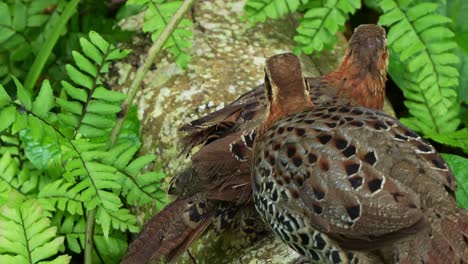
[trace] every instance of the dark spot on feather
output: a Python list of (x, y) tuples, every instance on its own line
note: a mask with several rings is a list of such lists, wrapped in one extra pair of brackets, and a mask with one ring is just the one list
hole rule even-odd
[(311, 258), (315, 261), (320, 261), (320, 257), (314, 250), (310, 249), (308, 251), (310, 255)]
[(385, 120), (385, 123), (390, 127), (394, 126), (396, 124), (394, 122), (387, 120)]
[(303, 121), (307, 124), (312, 124), (316, 121), (315, 120), (307, 119), (309, 120), (305, 120)]
[(429, 146), (422, 143), (418, 143), (417, 147), (420, 151), (425, 152), (432, 152), (432, 150)]
[(326, 110), (331, 113), (336, 111), (337, 109), (337, 107), (331, 107)]
[(314, 195), (317, 200), (322, 200), (325, 196), (325, 191), (321, 190), (318, 188), (313, 187), (313, 189)]
[(289, 158), (293, 157), (296, 152), (296, 147), (294, 146), (288, 146), (287, 151), (287, 155)]
[(296, 135), (299, 136), (303, 136), (305, 134), (305, 130), (300, 128), (297, 128), (296, 131)]
[(298, 191), (297, 189), (289, 188), (288, 189), (292, 197), (296, 199), (300, 197), (298, 196), (300, 196)]
[(339, 112), (346, 113), (350, 112), (350, 108), (346, 106), (344, 106), (338, 109)]
[(273, 190), (271, 197), (271, 198), (273, 201), (277, 201), (278, 197), (278, 194), (276, 190)]
[(335, 146), (340, 150), (344, 149), (344, 147), (345, 149), (348, 143), (345, 139), (338, 138), (336, 139), (335, 140)]
[(252, 120), (256, 112), (251, 111), (249, 112), (248, 112), (243, 115), (243, 119), (247, 121), (248, 121)]
[(352, 175), (357, 173), (359, 171), (360, 165), (359, 163), (352, 163), (350, 164), (346, 164), (345, 167), (346, 172), (348, 176), (352, 176)]
[(295, 176), (294, 179), (295, 183), (299, 186), (302, 186), (304, 182), (304, 177), (299, 175)]
[(234, 157), (238, 159), (239, 160), (244, 160), (245, 158), (244, 154), (245, 154), (243, 150), (242, 146), (236, 143), (232, 143), (234, 144), (231, 144), (231, 152), (233, 153)]
[(274, 166), (275, 164), (275, 157), (270, 155), (269, 157), (269, 161), (270, 165)]
[(413, 138), (418, 138), (419, 136), (414, 132), (410, 130), (407, 130), (405, 133), (406, 136)]
[(284, 131), (284, 127), (280, 127), (280, 129), (279, 127), (277, 131), (279, 132), (277, 133), (281, 135)]
[(374, 180), (370, 180), (367, 184), (369, 188), (369, 190), (373, 193), (381, 189), (383, 187), (381, 186), (383, 181), (382, 179), (372, 179)]
[(340, 119), (340, 117), (336, 116), (332, 116), (332, 118), (331, 119), (335, 121), (341, 120)]
[(405, 141), (409, 140), (408, 139), (408, 138), (404, 136), (397, 133), (396, 133), (394, 137), (397, 139)]
[(352, 145), (349, 146), (342, 152), (344, 156), (348, 158), (352, 156), (356, 153), (356, 148)]
[(374, 165), (376, 162), (377, 161), (374, 151), (371, 151), (367, 153), (364, 157), (364, 161), (369, 164), (372, 165)]
[(323, 250), (325, 248), (326, 244), (325, 240), (324, 240), (320, 234), (321, 233), (317, 233), (314, 237), (314, 239), (316, 243), (316, 248), (320, 250)]
[(308, 160), (310, 164), (311, 162), (311, 164), (316, 162), (318, 158), (315, 154), (311, 153), (308, 154)]
[(252, 148), (253, 146), (254, 141), (256, 136), (256, 133), (252, 133), (248, 135), (244, 135), (243, 137), (247, 147)]
[(341, 259), (339, 255), (338, 251), (335, 251), (335, 250), (331, 252), (331, 254), (332, 260), (334, 264), (339, 264), (341, 261)]
[(326, 123), (324, 124), (330, 128), (334, 128), (338, 125), (335, 123)]
[(191, 205), (193, 206), (190, 206), (188, 211), (189, 215), (189, 219), (194, 222), (198, 222), (202, 220), (202, 216), (198, 211), (195, 205)]
[(319, 215), (323, 212), (323, 208), (321, 206), (314, 204), (313, 207), (314, 212), (318, 215)]
[(299, 157), (294, 157), (292, 160), (294, 165), (297, 167), (300, 167), (302, 164), (302, 159)]
[(302, 255), (306, 255), (306, 254), (302, 248), (302, 247), (299, 246), (295, 244), (290, 244), (291, 247), (297, 252)]
[(353, 221), (356, 219), (360, 216), (360, 206), (358, 205), (354, 206), (353, 206), (346, 208), (348, 214)]
[(350, 121), (354, 120), (354, 118), (352, 117), (346, 116), (348, 117), (344, 117), (345, 120), (349, 122)]
[(357, 120), (352, 120), (354, 121), (350, 121), (349, 124), (353, 126), (359, 127), (363, 127), (364, 126), (364, 122)]
[(442, 169), (447, 169), (446, 165), (440, 158), (436, 158), (432, 160), (432, 162), (437, 168)]
[(387, 124), (386, 126), (385, 123), (381, 121), (378, 121), (374, 123), (374, 128), (377, 130), (387, 130), (388, 128)]
[(362, 115), (364, 112), (362, 110), (358, 109), (354, 109), (350, 112), (355, 115)]
[(278, 150), (280, 149), (281, 145), (280, 143), (277, 143), (273, 146), (273, 150), (277, 151)]
[(266, 188), (265, 188), (269, 193), (272, 189), (273, 190), (274, 183), (272, 181), (268, 181), (265, 185)]
[(328, 119), (332, 116), (330, 114), (326, 114), (322, 116), (322, 119)]
[(289, 132), (293, 131), (294, 127), (287, 127), (287, 131)]
[(327, 160), (323, 159), (321, 159), (319, 163), (319, 167), (324, 171), (328, 171), (329, 169), (329, 164)]
[(299, 236), (301, 239), (302, 244), (304, 245), (308, 245), (310, 241), (310, 237), (306, 234), (300, 233)]
[(317, 138), (320, 142), (321, 143), (324, 145), (328, 143), (332, 138), (332, 136), (327, 134), (323, 134), (325, 135), (321, 135), (317, 136)]
[(299, 224), (294, 216), (288, 213), (286, 213), (286, 215), (294, 225), (296, 228), (297, 229), (300, 227)]
[(348, 178), (348, 180), (353, 188), (356, 189), (360, 187), (361, 185), (362, 187), (363, 178), (359, 176), (355, 176), (355, 177)]

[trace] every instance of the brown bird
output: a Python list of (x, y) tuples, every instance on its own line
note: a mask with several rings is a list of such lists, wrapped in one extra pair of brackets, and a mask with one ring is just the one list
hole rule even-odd
[(468, 260), (468, 212), (457, 207), (454, 198), (455, 180), (448, 166), (433, 147), (394, 118), (380, 111), (354, 106), (341, 105), (327, 106), (314, 104), (309, 95), (305, 79), (302, 74), (299, 60), (294, 54), (289, 53), (273, 56), (266, 61), (265, 91), (268, 103), (266, 116), (258, 131), (253, 149), (252, 168), (253, 195), (256, 208), (277, 236), (298, 252), (313, 261), (324, 263), (460, 263)]
[[(239, 206), (247, 207), (246, 212), (252, 217), (256, 216), (251, 200), (250, 155), (257, 128), (263, 119), (266, 103), (264, 89), (262, 84), (221, 109), (184, 126), (180, 130), (190, 133), (184, 138), (185, 153), (197, 145), (203, 145), (201, 149), (192, 156), (192, 167), (174, 177), (168, 193), (178, 195), (178, 199), (158, 213), (146, 224), (138, 238), (130, 244), (127, 254), (122, 263), (142, 263), (161, 260), (174, 261), (213, 221), (219, 229), (226, 225), (236, 217)], [(315, 104), (320, 105), (361, 105), (372, 108), (381, 109), (383, 105), (388, 55), (385, 30), (375, 25), (360, 25), (355, 31), (349, 42), (349, 47), (341, 64), (337, 70), (322, 77), (314, 78), (306, 78), (309, 91)], [(250, 218), (240, 217), (243, 231), (254, 238), (262, 231), (258, 224), (262, 221), (254, 221)]]

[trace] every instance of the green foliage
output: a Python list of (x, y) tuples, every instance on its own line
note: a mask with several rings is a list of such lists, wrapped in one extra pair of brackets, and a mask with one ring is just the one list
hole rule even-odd
[(326, 48), (330, 49), (336, 42), (335, 34), (343, 28), (348, 16), (361, 7), (361, 0), (328, 0), (317, 3), (306, 0), (284, 1), (286, 0), (248, 0), (245, 5), (244, 9), (248, 19), (252, 22), (264, 22), (268, 18), (277, 19), (294, 12), (302, 9), (305, 13), (301, 20), (294, 38), (297, 44), (295, 51), (297, 53), (303, 52), (309, 54)]
[(307, 54), (311, 54), (315, 51), (320, 51), (324, 48), (331, 48), (336, 42), (336, 34), (344, 25), (348, 17), (348, 15), (353, 13), (360, 8), (361, 2), (360, 0), (326, 0), (322, 7), (309, 9), (304, 15), (297, 30), (297, 34), (294, 39), (298, 45), (296, 50), (297, 52), (301, 51)]
[(42, 34), (47, 27), (50, 16), (46, 11), (56, 5), (59, 0), (32, 1), (24, 0), (8, 3), (0, 1), (0, 84), (6, 84), (10, 79), (9, 74), (13, 74), (16, 76), (23, 76), (27, 70), (27, 66), (31, 65), (28, 59), (32, 60), (32, 58), (38, 51), (40, 47), (45, 40)]
[(379, 18), (379, 23), (391, 27), (388, 33), (388, 41), (393, 58), (391, 59), (389, 71), (393, 78), (402, 89), (406, 98), (405, 104), (408, 108), (412, 116), (402, 120), (412, 128), (426, 133), (430, 132), (443, 133), (454, 132), (460, 123), (459, 114), (459, 105), (457, 90), (459, 73), (456, 66), (459, 60), (453, 53), (457, 45), (453, 38), (454, 34), (446, 25), (452, 21), (448, 18), (434, 13), (439, 5), (431, 3), (426, 3), (414, 5), (408, 5), (392, 0), (383, 0), (378, 3), (383, 8), (384, 14)]
[[(52, 225), (50, 219), (51, 215), (50, 212), (46, 211), (33, 199), (22, 202), (18, 197), (10, 204), (3, 205), (0, 209), (0, 263), (46, 263), (44, 260), (56, 255), (62, 245), (64, 240), (64, 236), (57, 236), (57, 227)], [(66, 255), (56, 256), (53, 260), (48, 260), (47, 263), (56, 264), (69, 263), (71, 257)]]
[(453, 172), (456, 176), (457, 188), (456, 197), (458, 205), (462, 208), (468, 209), (468, 159), (456, 155), (443, 153), (442, 155), (443, 157), (449, 165)]
[[(115, 144), (109, 141), (110, 132), (121, 109), (120, 105), (126, 95), (106, 88), (102, 79), (111, 62), (125, 57), (130, 51), (117, 49), (95, 32), (91, 32), (88, 39), (80, 39), (82, 53), (72, 52), (75, 65), (65, 65), (71, 81), (63, 81), (60, 96), (55, 96), (49, 81), (45, 81), (35, 97), (13, 76), (17, 89), (16, 100), (10, 97), (0, 85), (0, 114), (2, 118), (0, 144), (0, 206), (6, 206), (10, 195), (19, 196), (54, 214), (52, 221), (54, 237), (56, 228), (61, 236), (60, 246), (65, 236), (67, 248), (73, 252), (80, 253), (84, 247), (86, 215), (92, 210), (96, 210), (96, 226), (95, 234), (96, 248), (104, 263), (117, 263), (126, 248), (125, 231), (137, 232), (136, 218), (123, 204), (142, 205), (155, 201), (165, 201), (165, 192), (159, 187), (165, 175), (158, 172), (142, 172), (156, 159), (154, 155), (136, 156), (140, 148), (138, 121), (132, 121), (124, 125), (123, 134)], [(17, 235), (7, 238), (16, 243), (22, 238)], [(57, 254), (51, 243), (47, 252), (52, 255)], [(41, 247), (48, 244), (37, 244)], [(20, 210), (30, 210), (26, 207)]]
[[(183, 3), (183, 1), (151, 0), (129, 0), (126, 4), (127, 6), (134, 5), (141, 5), (146, 10), (145, 19), (143, 27), (143, 31), (151, 34), (151, 37), (153, 41), (157, 40), (171, 19)], [(192, 22), (185, 17), (177, 26), (167, 42), (165, 43), (163, 48), (175, 57), (175, 61), (177, 65), (183, 68), (186, 68), (191, 58), (189, 54), (189, 51), (192, 45), (190, 41), (193, 35), (191, 28), (192, 28)]]
[(248, 18), (252, 22), (266, 22), (267, 18), (276, 19), (280, 18), (287, 14), (294, 12), (302, 5), (306, 5), (310, 0), (294, 0), (290, 1), (286, 0), (251, 0), (247, 1), (244, 7), (245, 12)]

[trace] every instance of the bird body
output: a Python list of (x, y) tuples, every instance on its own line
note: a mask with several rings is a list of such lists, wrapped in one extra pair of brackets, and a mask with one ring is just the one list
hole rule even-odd
[(454, 197), (455, 181), (450, 169), (433, 147), (392, 117), (380, 111), (350, 105), (314, 105), (307, 94), (307, 86), (301, 74), (300, 62), (295, 55), (289, 53), (270, 57), (266, 63), (266, 80), (265, 91), (268, 103), (266, 116), (258, 131), (253, 149), (252, 168), (253, 195), (257, 209), (276, 235), (298, 252), (315, 262), (336, 263), (457, 263), (468, 260), (467, 235), (468, 213), (456, 207)]
[[(128, 252), (122, 263), (140, 263), (151, 260), (156, 261), (164, 259), (171, 262), (191, 244), (180, 241), (192, 241), (211, 224), (215, 224), (218, 228), (224, 226), (226, 222), (233, 218), (240, 207), (252, 208), (251, 162), (252, 149), (258, 128), (264, 118), (267, 101), (263, 84), (242, 95), (222, 109), (182, 126), (180, 130), (189, 133), (183, 140), (185, 153), (189, 152), (194, 146), (203, 145), (192, 157), (192, 166), (175, 177), (170, 184), (169, 193), (179, 196), (176, 200), (154, 216), (145, 226), (136, 240), (130, 244)], [(311, 100), (314, 104), (323, 106), (344, 105), (350, 106), (363, 105), (372, 108), (381, 109), (383, 105), (384, 91), (388, 53), (386, 46), (385, 30), (375, 25), (364, 25), (357, 28), (350, 41), (350, 46), (341, 65), (336, 71), (321, 77), (311, 78), (304, 78)], [(150, 244), (149, 239), (159, 238), (160, 244)], [(193, 200), (203, 204), (203, 208), (194, 205)], [(191, 217), (189, 212), (199, 212)], [(246, 227), (250, 235), (252, 227)], [(247, 220), (256, 224), (260, 222)], [(164, 222), (175, 224), (160, 224)], [(261, 232), (257, 229), (254, 233)]]

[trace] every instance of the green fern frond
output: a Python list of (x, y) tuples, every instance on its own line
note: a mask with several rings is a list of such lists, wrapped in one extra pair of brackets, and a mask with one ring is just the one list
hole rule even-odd
[(42, 187), (40, 191), (37, 196), (40, 203), (46, 208), (51, 211), (59, 210), (68, 212), (73, 215), (83, 215), (82, 204), (82, 200), (78, 191), (74, 188), (74, 184), (66, 182), (61, 179), (59, 179)]
[(265, 22), (268, 18), (273, 19), (277, 19), (282, 17), (287, 14), (295, 12), (301, 5), (306, 5), (310, 0), (248, 0), (244, 6), (244, 10), (249, 20), (254, 23), (257, 22)]
[(49, 6), (57, 3), (57, 0), (47, 0), (45, 1), (13, 1), (12, 3), (0, 2), (0, 83), (4, 84), (10, 80), (9, 73), (19, 76), (25, 74), (25, 62), (27, 58), (37, 51), (37, 46), (41, 43), (40, 38), (41, 30), (37, 30), (38, 28), (42, 29), (50, 16), (43, 11)]
[(64, 124), (62, 132), (72, 137), (76, 137), (78, 134), (88, 139), (101, 140), (106, 140), (114, 123), (115, 114), (121, 110), (120, 103), (127, 97), (122, 93), (109, 90), (103, 87), (102, 78), (103, 74), (107, 72), (110, 63), (115, 60), (125, 57), (129, 52), (128, 50), (121, 51), (110, 44), (95, 32), (90, 32), (88, 40), (84, 38), (80, 39), (80, 44), (83, 51), (83, 55), (75, 51), (72, 54), (77, 67), (70, 65), (66, 65), (66, 70), (73, 83), (62, 81), (63, 89), (69, 98), (57, 98), (56, 102), (62, 108), (62, 112), (58, 116), (60, 121)]
[[(52, 224), (59, 227), (57, 234), (65, 237), (66, 245), (72, 252), (79, 254), (83, 252), (85, 245), (86, 222), (84, 218), (71, 215), (63, 212), (57, 211), (52, 218)], [(118, 263), (125, 252), (127, 248), (127, 237), (125, 233), (113, 230), (109, 234), (106, 238), (98, 225), (94, 232), (95, 247), (99, 254), (103, 259), (103, 263)]]
[[(135, 0), (133, 1), (127, 1), (127, 5), (135, 4), (144, 5), (146, 9), (145, 19), (143, 27), (143, 31), (151, 34), (151, 37), (153, 41), (157, 40), (171, 19), (183, 3), (183, 1), (150, 0)], [(176, 64), (182, 68), (186, 68), (191, 58), (189, 51), (192, 45), (191, 40), (193, 35), (192, 30), (193, 23), (188, 19), (184, 18), (177, 26), (172, 34), (165, 44), (163, 48), (174, 56)]]
[(459, 60), (452, 52), (457, 46), (453, 39), (454, 35), (446, 25), (452, 21), (444, 16), (435, 14), (438, 5), (431, 3), (412, 4), (408, 2), (389, 0), (381, 0), (377, 3), (382, 9), (384, 13), (379, 20), (380, 25), (391, 26), (387, 35), (391, 54), (389, 69), (391, 76), (402, 89), (406, 99), (404, 103), (408, 107), (411, 117), (402, 121), (412, 128), (427, 134), (453, 132), (460, 125), (459, 112), (459, 103), (457, 91), (459, 73), (455, 66)]
[[(56, 235), (57, 228), (51, 225), (50, 217), (50, 213), (43, 210), (39, 203), (33, 200), (28, 200), (20, 204), (14, 205), (5, 205), (0, 208), (0, 263), (39, 263), (56, 255), (64, 241), (64, 237)], [(48, 262), (56, 264), (69, 263), (71, 257), (66, 255), (61, 255)]]
[(361, 0), (328, 0), (324, 2), (323, 7), (313, 8), (309, 10), (305, 13), (297, 30), (297, 34), (294, 38), (298, 46), (295, 51), (298, 52), (302, 51), (307, 54), (311, 54), (315, 51), (320, 51), (324, 48), (331, 48), (336, 42), (336, 34), (340, 28), (344, 26), (349, 14), (355, 13), (354, 12), (361, 7)]

